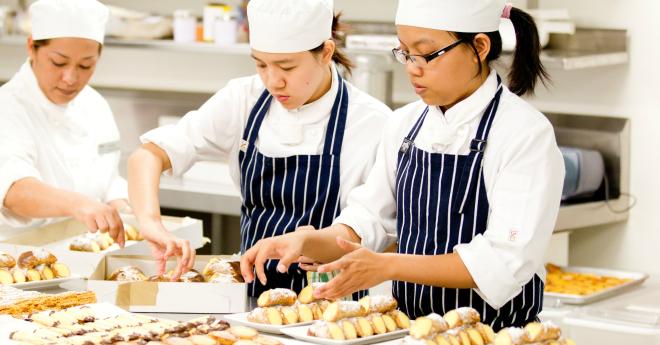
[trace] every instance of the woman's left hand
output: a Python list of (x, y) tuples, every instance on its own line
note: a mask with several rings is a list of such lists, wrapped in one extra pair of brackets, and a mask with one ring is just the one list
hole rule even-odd
[(328, 272), (339, 270), (340, 274), (318, 289), (314, 290), (315, 298), (334, 299), (349, 295), (356, 291), (370, 288), (380, 283), (389, 279), (388, 274), (388, 266), (385, 261), (386, 257), (382, 254), (376, 253), (356, 243), (350, 242), (338, 237), (337, 242), (338, 246), (348, 253), (336, 261), (318, 267), (318, 272)]

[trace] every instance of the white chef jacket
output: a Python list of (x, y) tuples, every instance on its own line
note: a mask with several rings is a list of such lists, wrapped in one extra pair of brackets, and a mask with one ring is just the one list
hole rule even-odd
[[(563, 159), (556, 143), (552, 125), (541, 113), (504, 87), (497, 112), (489, 136), (483, 159), (483, 174), (490, 207), (487, 229), (483, 235), (477, 235), (470, 243), (454, 246), (478, 287), (475, 291), (494, 308), (498, 308), (520, 293), (524, 285), (536, 274), (545, 279), (543, 261), (554, 227), (559, 207), (564, 175)], [(420, 100), (397, 110), (386, 124), (374, 167), (365, 184), (353, 190), (346, 207), (335, 221), (352, 227), (362, 239), (362, 245), (376, 251), (381, 251), (397, 240), (395, 177), (399, 147), (427, 105)], [(475, 137), (481, 116), (497, 91), (496, 72), (493, 70), (483, 85), (467, 98), (443, 113), (438, 107), (431, 107), (415, 141), (417, 148), (430, 152), (465, 155), (469, 154), (470, 141)]]
[[(109, 105), (99, 93), (87, 85), (68, 105), (57, 105), (49, 101), (39, 87), (29, 62), (26, 62), (15, 76), (0, 88), (0, 154), (0, 200), (3, 205), (7, 192), (15, 181), (31, 176), (55, 188), (77, 192), (97, 201), (104, 202), (120, 199), (127, 199), (127, 183), (118, 173), (118, 165), (120, 157), (119, 134)], [(51, 222), (56, 219), (26, 219), (15, 214), (3, 206), (0, 212), (0, 236), (13, 232), (10, 228), (33, 227)]]
[[(183, 175), (196, 161), (228, 161), (230, 175), (236, 187), (240, 187), (239, 147), (250, 111), (265, 88), (259, 76), (255, 75), (232, 80), (197, 110), (189, 112), (176, 124), (168, 125), (149, 131), (140, 138), (143, 143), (151, 142), (163, 149), (170, 158), (172, 169), (167, 173), (177, 176)], [(258, 134), (256, 144), (262, 154), (271, 157), (284, 157), (296, 155), (318, 155), (322, 153), (327, 125), (338, 88), (336, 67), (332, 64), (332, 78), (331, 89), (319, 99), (294, 110), (288, 110), (273, 98)], [(347, 117), (340, 160), (340, 208), (345, 205), (350, 190), (365, 181), (375, 159), (376, 151), (385, 120), (392, 112), (387, 106), (346, 82), (349, 98)]]

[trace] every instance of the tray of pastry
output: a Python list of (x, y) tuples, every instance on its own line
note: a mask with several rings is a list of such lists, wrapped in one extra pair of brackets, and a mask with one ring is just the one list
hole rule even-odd
[(409, 328), (409, 335), (404, 338), (400, 345), (424, 345), (428, 344), (451, 345), (459, 344), (476, 345), (492, 344), (503, 345), (576, 345), (572, 340), (562, 337), (560, 328), (551, 322), (531, 322), (521, 328), (514, 327), (504, 328), (497, 333), (488, 325), (481, 322), (481, 316), (477, 310), (469, 307), (462, 307), (449, 311), (444, 316), (434, 313), (416, 319)]
[(596, 268), (571, 266), (567, 267), (562, 267), (551, 264), (546, 264), (547, 274), (544, 296), (547, 302), (557, 304), (561, 303), (578, 305), (587, 304), (617, 295), (643, 283), (649, 277), (645, 273)]
[[(395, 327), (404, 328), (396, 326), (398, 321), (404, 327), (410, 322), (405, 315), (397, 310), (396, 300), (390, 296), (367, 296), (358, 302), (350, 301), (337, 301), (321, 300), (313, 298), (313, 291), (324, 283), (313, 283), (306, 287), (297, 296), (294, 291), (287, 289), (273, 289), (263, 292), (259, 297), (257, 303), (258, 307), (250, 312), (230, 315), (224, 317), (231, 322), (255, 328), (263, 332), (279, 334), (287, 334), (284, 329), (297, 328), (301, 326), (311, 325), (320, 320), (339, 320), (345, 317), (343, 313), (349, 313), (357, 311), (360, 315), (366, 317), (370, 314), (377, 313), (383, 314), (393, 331)], [(364, 318), (363, 323), (369, 323), (368, 319)]]
[(0, 331), (0, 343), (5, 344), (109, 344), (145, 344), (153, 342), (162, 345), (234, 344), (240, 340), (247, 341), (251, 344), (270, 345), (279, 345), (279, 341), (259, 334), (256, 330), (241, 326), (230, 327), (228, 323), (213, 316), (206, 316), (185, 322), (174, 321), (129, 313), (111, 304), (99, 303), (55, 311), (35, 312), (24, 319), (5, 320)]
[(56, 286), (72, 280), (82, 279), (82, 277), (72, 274), (67, 264), (60, 262), (54, 254), (44, 249), (36, 248), (35, 249), (24, 251), (17, 255), (13, 255), (4, 251), (0, 251), (0, 284), (5, 285), (10, 285), (17, 288), (28, 289), (33, 289)]

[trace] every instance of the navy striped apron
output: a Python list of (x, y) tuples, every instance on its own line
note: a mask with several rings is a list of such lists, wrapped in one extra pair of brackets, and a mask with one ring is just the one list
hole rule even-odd
[[(491, 126), (497, 111), (502, 90), (501, 81), (498, 75), (498, 91), (489, 104), (480, 121), (476, 136), (471, 142), (469, 155), (456, 155), (426, 152), (416, 147), (414, 141), (429, 110), (425, 109), (403, 142), (398, 155), (396, 187), (398, 246), (398, 253), (424, 255), (439, 255), (452, 253), (455, 245), (471, 242), (473, 237), (486, 231), (490, 210), (482, 172), (482, 159)], [(499, 309), (494, 309), (471, 289), (455, 289), (429, 286), (399, 281), (393, 282), (393, 293), (403, 311), (413, 319), (434, 312), (443, 315), (447, 312), (458, 307), (471, 306), (480, 312), (484, 323), (491, 325), (496, 330), (511, 326), (522, 326), (536, 319), (542, 305), (544, 282), (535, 274), (533, 278), (524, 286), (521, 293)]]
[[(262, 123), (270, 107), (272, 96), (265, 89), (251, 111), (243, 136), (239, 153), (242, 198), (241, 219), (241, 249), (243, 253), (261, 239), (295, 231), (298, 226), (312, 225), (317, 229), (329, 226), (340, 212), (340, 158), (348, 107), (348, 91), (343, 79), (337, 75), (339, 85), (328, 123), (322, 155), (299, 155), (280, 158), (271, 158), (260, 153), (255, 143)], [(291, 265), (287, 273), (280, 273), (276, 271), (278, 260), (269, 260), (266, 264), (267, 285), (263, 286), (258, 280), (248, 285), (248, 295), (257, 297), (263, 291), (274, 288), (288, 288), (298, 292), (307, 285), (306, 273), (295, 264)], [(354, 294), (355, 299), (363, 294)]]

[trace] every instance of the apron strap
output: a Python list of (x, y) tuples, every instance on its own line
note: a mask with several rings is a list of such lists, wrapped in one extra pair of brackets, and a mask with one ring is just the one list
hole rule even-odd
[(498, 90), (488, 106), (480, 121), (476, 135), (470, 144), (470, 153), (461, 173), (458, 192), (452, 202), (452, 212), (459, 213), (463, 213), (464, 208), (467, 203), (472, 200), (473, 192), (476, 187), (476, 182), (481, 171), (483, 156), (494, 117), (498, 109), (499, 103), (503, 89), (501, 84), (501, 80), (498, 74), (497, 78), (498, 84)]
[(348, 101), (349, 99), (348, 91), (344, 80), (337, 71), (338, 88), (334, 103), (331, 112), (325, 136), (324, 149), (323, 153), (327, 155), (331, 154), (339, 156), (341, 152), (344, 134), (347, 118)]
[(424, 122), (425, 118), (429, 111), (429, 107), (427, 106), (419, 117), (414, 125), (411, 129), (407, 136), (405, 137), (399, 150), (399, 153), (406, 153), (410, 147), (414, 144), (414, 141), (420, 130)]
[[(347, 117), (348, 101), (349, 99), (348, 90), (343, 79), (337, 71), (338, 89), (332, 109), (326, 132), (324, 146), (324, 154), (330, 154), (339, 155), (341, 151), (346, 123)], [(251, 111), (243, 134), (241, 145), (240, 146), (244, 152), (248, 145), (254, 145), (258, 137), (259, 130), (268, 111), (273, 98), (266, 88), (260, 96)]]
[(259, 130), (272, 101), (272, 97), (266, 88), (260, 96), (251, 111), (243, 134), (241, 146), (242, 148), (248, 144), (255, 144)]

